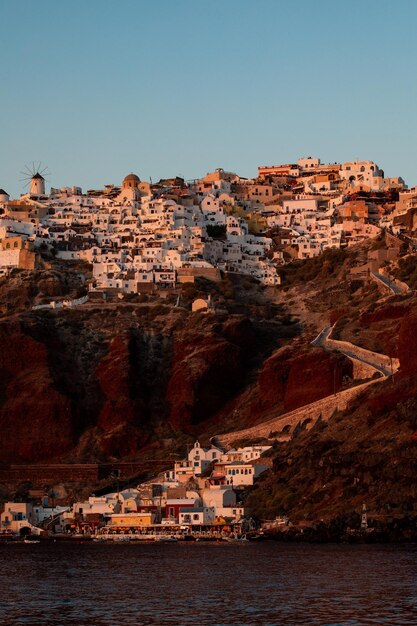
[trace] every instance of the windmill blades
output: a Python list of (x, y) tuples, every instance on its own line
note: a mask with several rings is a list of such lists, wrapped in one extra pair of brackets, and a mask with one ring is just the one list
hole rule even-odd
[(50, 178), (52, 174), (48, 169), (48, 167), (44, 167), (42, 171), (38, 171), (39, 174), (43, 177), (46, 182), (50, 182)]
[(23, 178), (20, 178), (20, 182), (24, 183), (23, 185), (23, 189), (27, 190), (35, 173), (34, 164), (34, 162), (32, 162), (32, 166), (25, 164), (24, 169), (19, 173), (21, 174)]
[(20, 171), (20, 174), (24, 177), (20, 179), (20, 182), (24, 182), (24, 189), (26, 189), (34, 178), (38, 179), (41, 178), (46, 182), (47, 180), (49, 183), (49, 177), (51, 173), (48, 171), (48, 167), (46, 164), (45, 167), (41, 161), (39, 161), (36, 166), (36, 161), (32, 161), (31, 166), (30, 164), (26, 164), (23, 171)]
[(26, 176), (19, 181), (24, 183), (23, 188), (26, 189), (29, 185), (31, 180), (31, 176)]
[(48, 166), (45, 166), (42, 170), (38, 170), (38, 171), (42, 176), (49, 177), (51, 174), (50, 170), (49, 172)]
[(27, 164), (25, 167), (24, 171), (19, 172), (24, 176), (29, 179), (34, 175), (34, 173)]
[(41, 162), (40, 161), (36, 170), (36, 173), (43, 177), (46, 180), (48, 180), (51, 174), (52, 173), (48, 171), (48, 167), (46, 164), (43, 168), (43, 163)]
[(29, 186), (30, 182), (30, 177), (27, 177), (23, 179), (20, 179), (20, 182), (24, 182), (23, 188), (27, 188)]

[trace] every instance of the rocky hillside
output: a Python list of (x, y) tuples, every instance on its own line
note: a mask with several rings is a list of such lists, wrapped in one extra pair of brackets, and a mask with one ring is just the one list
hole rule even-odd
[[(51, 460), (75, 460), (84, 461), (133, 458), (150, 442), (173, 438), (180, 433), (197, 436), (211, 428), (224, 430), (223, 422), (248, 424), (273, 411), (282, 412), (328, 393), (333, 383), (333, 367), (337, 365), (336, 385), (341, 386), (343, 373), (349, 369), (343, 359), (313, 348), (299, 351), (289, 345), (300, 331), (297, 325), (239, 315), (190, 313), (187, 309), (163, 304), (121, 304), (88, 305), (72, 310), (57, 312), (33, 312), (3, 319), (0, 323), (2, 350), (0, 357), (1, 387), (0, 423), (2, 435), (0, 455), (4, 462), (31, 462)], [(240, 405), (244, 395), (248, 408), (236, 417), (235, 406)], [(320, 365), (320, 376), (314, 373), (318, 357)], [(304, 382), (303, 389), (297, 386), (301, 376)]]
[[(335, 323), (334, 337), (400, 359), (400, 372), (371, 386), (344, 411), (308, 430), (297, 429), (290, 441), (275, 444), (270, 454), (272, 467), (246, 497), (255, 515), (263, 518), (286, 512), (294, 521), (330, 520), (359, 511), (364, 500), (375, 517), (417, 515), (412, 470), (417, 453), (417, 299), (412, 292), (407, 296), (391, 296), (373, 284), (350, 282), (349, 269), (361, 261), (362, 250), (339, 254), (326, 254), (321, 260), (307, 261), (287, 270), (282, 289), (261, 288), (248, 279), (225, 279), (217, 285), (204, 280), (193, 286), (184, 286), (181, 292), (86, 304), (72, 310), (34, 311), (30, 306), (56, 296), (75, 297), (83, 287), (79, 269), (45, 268), (32, 275), (23, 272), (0, 286), (2, 305), (0, 371), (0, 459), (2, 463), (83, 462), (168, 458), (171, 453), (185, 454), (185, 443), (258, 424), (352, 385), (352, 362), (344, 356), (309, 344), (322, 327)], [(192, 299), (211, 293), (217, 312), (191, 313)]]
[[(384, 526), (393, 518), (413, 519), (417, 514), (416, 487), (413, 474), (417, 456), (417, 298), (412, 292), (407, 296), (390, 296), (388, 292), (379, 291), (371, 285), (358, 288), (349, 302), (337, 301), (337, 308), (328, 311), (327, 319), (332, 322), (336, 321), (334, 336), (371, 350), (378, 351), (400, 359), (400, 372), (371, 386), (344, 411), (335, 415), (327, 422), (320, 421), (309, 431), (298, 432), (289, 442), (276, 444), (271, 452), (272, 468), (248, 495), (247, 502), (256, 516), (269, 517), (286, 512), (294, 522), (305, 524), (322, 520), (327, 523), (337, 520), (349, 520), (353, 513), (360, 513), (362, 504), (366, 504), (372, 523)], [(320, 294), (321, 282), (317, 277), (310, 286), (310, 290)], [(319, 297), (316, 307), (323, 306)], [(342, 280), (343, 276), (339, 271), (337, 279)], [(345, 288), (341, 280), (339, 289)]]
[[(224, 310), (211, 314), (191, 313), (189, 304), (195, 293), (188, 288), (183, 293), (183, 306), (174, 307), (175, 298), (161, 299), (157, 297), (135, 298), (130, 302), (91, 303), (71, 310), (43, 311), (27, 310), (40, 297), (76, 294), (79, 284), (70, 271), (64, 274), (47, 269), (32, 275), (20, 273), (1, 286), (4, 309), (0, 324), (2, 348), (0, 356), (1, 387), (0, 406), (0, 460), (5, 463), (20, 463), (54, 461), (88, 461), (139, 458), (146, 446), (167, 444), (169, 450), (183, 434), (193, 438), (214, 421), (227, 405), (253, 383), (268, 357), (299, 334), (301, 328), (276, 308), (265, 317), (264, 305), (250, 298), (243, 305), (234, 295), (233, 287), (224, 284), (222, 299), (217, 298), (223, 308), (229, 300), (231, 311)], [(16, 300), (13, 308), (13, 294), (21, 294)]]

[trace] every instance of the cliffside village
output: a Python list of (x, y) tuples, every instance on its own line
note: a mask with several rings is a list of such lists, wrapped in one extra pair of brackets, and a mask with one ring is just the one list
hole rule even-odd
[(241, 491), (253, 485), (257, 477), (268, 468), (267, 459), (261, 458), (272, 446), (253, 445), (225, 452), (214, 445), (204, 449), (197, 440), (186, 458), (175, 463), (173, 468), (163, 472), (152, 481), (101, 496), (92, 496), (71, 506), (51, 506), (47, 499), (38, 505), (24, 502), (7, 502), (0, 516), (0, 536), (29, 534), (36, 535), (47, 532), (68, 535), (93, 535), (97, 538), (134, 538), (153, 539), (181, 536), (189, 534), (214, 537), (232, 534), (239, 535), (252, 529), (252, 521), (240, 500)]
[(291, 164), (258, 167), (258, 177), (250, 180), (219, 168), (199, 180), (185, 181), (178, 177), (153, 183), (141, 181), (136, 174), (127, 174), (120, 187), (109, 183), (104, 189), (83, 191), (79, 187), (53, 188), (46, 194), (44, 177), (36, 170), (31, 177), (29, 192), (13, 201), (4, 190), (0, 190), (0, 275), (6, 275), (14, 268), (35, 269), (39, 251), (48, 251), (61, 260), (84, 260), (92, 264), (92, 279), (88, 286), (89, 292), (140, 293), (194, 281), (197, 276), (218, 281), (221, 272), (235, 272), (253, 277), (263, 285), (280, 285), (279, 267), (292, 260), (316, 256), (328, 248), (338, 249), (351, 246), (378, 235), (382, 229), (396, 235), (412, 229), (417, 200), (417, 187), (407, 188), (402, 178), (386, 178), (378, 165), (371, 161), (324, 164), (317, 158), (308, 157)]

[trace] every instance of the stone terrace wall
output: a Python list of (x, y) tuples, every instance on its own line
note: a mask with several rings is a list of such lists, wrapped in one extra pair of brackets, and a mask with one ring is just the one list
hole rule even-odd
[(47, 304), (37, 305), (33, 306), (31, 310), (44, 310), (66, 308), (70, 308), (81, 305), (86, 303), (89, 299), (88, 295), (87, 295), (80, 298), (71, 300), (53, 301)]
[(99, 476), (99, 464), (43, 464), (41, 465), (10, 465), (0, 469), (0, 481), (5, 482), (27, 481), (35, 483), (48, 482), (93, 482), (98, 480)]
[(114, 478), (117, 474), (121, 479), (131, 477), (145, 471), (161, 471), (169, 466), (170, 462), (165, 460), (145, 461), (139, 461), (102, 464), (41, 464), (37, 465), (33, 464), (13, 464), (0, 467), (0, 482), (13, 483), (26, 481), (36, 484), (63, 482), (96, 482), (108, 478)]

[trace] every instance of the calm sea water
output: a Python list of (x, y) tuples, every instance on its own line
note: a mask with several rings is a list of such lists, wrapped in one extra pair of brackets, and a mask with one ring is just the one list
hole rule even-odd
[(259, 544), (176, 544), (152, 545), (63, 544), (7, 545), (0, 546), (0, 625), (71, 626), (211, 625), (271, 626), (282, 625), (417, 625), (417, 546), (356, 546), (285, 544), (266, 542)]

